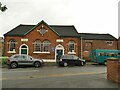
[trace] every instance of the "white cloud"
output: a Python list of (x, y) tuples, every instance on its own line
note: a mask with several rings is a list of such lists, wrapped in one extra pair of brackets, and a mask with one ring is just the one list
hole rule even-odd
[(2, 3), (7, 5), (8, 9), (6, 12), (2, 13), (0, 13), (0, 25), (1, 23), (0, 32), (0, 36), (7, 32), (18, 25), (19, 24), (36, 24), (42, 20), (44, 20), (49, 24), (58, 24), (71, 25), (75, 25), (76, 28), (78, 32), (93, 33), (109, 33), (116, 37), (118, 37), (118, 24), (117, 26), (118, 21), (116, 20), (118, 20), (117, 15), (118, 17), (118, 0), (1, 0)]

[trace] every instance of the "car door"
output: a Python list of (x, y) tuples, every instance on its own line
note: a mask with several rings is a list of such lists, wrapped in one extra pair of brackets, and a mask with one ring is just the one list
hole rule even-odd
[(21, 65), (32, 65), (33, 61), (31, 60), (30, 59), (27, 55), (20, 55), (19, 57), (18, 64)]
[(28, 65), (33, 65), (34, 63), (34, 58), (32, 58), (32, 57), (28, 55), (27, 58), (27, 62), (26, 60), (27, 64)]
[(22, 55), (19, 55), (17, 59), (18, 63), (18, 65), (24, 65), (24, 59)]
[(69, 58), (69, 65), (74, 65), (75, 64), (73, 55), (70, 55)]
[(81, 61), (80, 63), (79, 57), (78, 57), (74, 55), (73, 57), (74, 57), (73, 61), (74, 59), (74, 64), (76, 65), (80, 65)]

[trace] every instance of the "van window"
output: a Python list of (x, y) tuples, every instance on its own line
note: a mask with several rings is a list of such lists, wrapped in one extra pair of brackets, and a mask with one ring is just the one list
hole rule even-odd
[(103, 52), (101, 52), (97, 55), (101, 56), (105, 56), (107, 55)]
[(120, 53), (118, 53), (118, 56), (120, 56)]
[(109, 53), (109, 56), (114, 57), (118, 55), (115, 53)]

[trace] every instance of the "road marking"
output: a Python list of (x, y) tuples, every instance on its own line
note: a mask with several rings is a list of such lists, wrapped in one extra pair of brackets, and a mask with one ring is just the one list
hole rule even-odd
[(38, 72), (40, 70), (28, 70), (26, 71), (8, 71), (0, 72), (1, 73), (14, 73), (12, 72), (16, 73), (20, 73), (24, 72), (22, 73), (27, 72)]
[(37, 75), (27, 76), (19, 77), (5, 78), (6, 77), (0, 78), (0, 80), (14, 80), (27, 79), (32, 79), (43, 78), (56, 77), (61, 77), (72, 76), (85, 75), (90, 75), (99, 74), (103, 74), (103, 73), (89, 72), (86, 72), (82, 73), (74, 73), (73, 75), (73, 73), (59, 74), (55, 74), (41, 75)]

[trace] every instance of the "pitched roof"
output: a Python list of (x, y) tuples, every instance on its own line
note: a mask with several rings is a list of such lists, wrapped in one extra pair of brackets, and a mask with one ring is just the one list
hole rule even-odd
[(20, 24), (20, 25), (16, 27), (10, 31), (3, 35), (8, 36), (25, 36), (23, 35), (29, 31), (29, 30), (35, 26), (36, 25), (24, 25)]
[(59, 35), (59, 36), (64, 37), (70, 37), (68, 36), (73, 37), (78, 37), (79, 35), (77, 31), (73, 25), (66, 26), (64, 25), (50, 25), (51, 28), (56, 31)]
[(43, 21), (42, 21), (36, 25), (23, 25), (21, 24), (10, 31), (3, 35), (6, 36), (24, 36), (30, 32), (42, 23), (44, 23), (46, 25), (58, 35), (61, 37), (79, 37), (79, 35), (77, 31), (73, 25), (69, 26), (71, 25), (67, 26), (69, 25), (65, 26), (67, 25), (49, 25)]
[(83, 38), (81, 39), (88, 40), (118, 40), (116, 38), (109, 34), (103, 34), (89, 33), (79, 33), (79, 36)]

